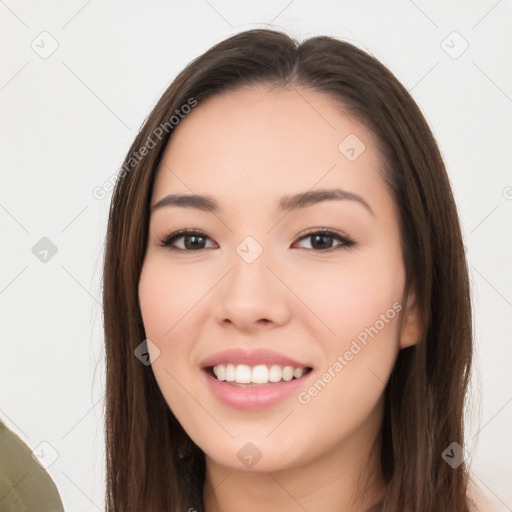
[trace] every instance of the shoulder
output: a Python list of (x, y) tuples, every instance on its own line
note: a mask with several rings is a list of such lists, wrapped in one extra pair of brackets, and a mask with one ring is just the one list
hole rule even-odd
[(497, 500), (491, 493), (486, 491), (476, 484), (473, 479), (470, 484), (470, 488), (468, 494), (470, 500), (472, 504), (471, 512), (498, 512), (502, 510), (497, 502)]

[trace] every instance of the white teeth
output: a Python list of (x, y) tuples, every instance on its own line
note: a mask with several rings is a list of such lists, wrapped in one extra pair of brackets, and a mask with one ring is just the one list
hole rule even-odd
[(252, 367), (244, 364), (236, 365), (230, 364), (224, 365), (220, 364), (213, 367), (213, 372), (219, 381), (235, 382), (242, 384), (248, 384), (252, 383), (259, 384), (266, 384), (269, 382), (289, 381), (294, 378), (299, 379), (305, 372), (306, 368), (296, 368), (289, 366), (272, 365), (270, 368), (263, 364), (257, 365)]
[(235, 366), (231, 364), (228, 364), (226, 367), (225, 377), (226, 381), (231, 382), (235, 381)]
[(236, 368), (235, 377), (235, 381), (238, 383), (242, 383), (247, 384), (251, 382), (251, 368), (247, 365), (237, 365)]
[(251, 379), (252, 383), (264, 384), (268, 382), (268, 369), (266, 365), (257, 365), (252, 368)]
[(272, 365), (269, 371), (269, 376), (268, 381), (273, 382), (278, 382), (281, 380), (282, 376), (282, 370), (280, 366), (278, 365)]
[(225, 366), (221, 365), (215, 366), (213, 370), (216, 376), (219, 381), (225, 381), (226, 379), (226, 370)]
[(282, 375), (283, 380), (288, 381), (292, 380), (293, 376), (294, 369), (290, 366), (287, 366), (283, 368)]

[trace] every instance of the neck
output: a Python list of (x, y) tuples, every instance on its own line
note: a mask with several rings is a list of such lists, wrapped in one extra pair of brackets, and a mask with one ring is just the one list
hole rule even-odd
[(381, 475), (378, 455), (371, 448), (380, 424), (376, 422), (359, 430), (319, 458), (291, 468), (272, 471), (238, 471), (218, 464), (207, 455), (206, 460), (206, 474), (203, 496), (205, 512), (259, 512), (263, 509), (267, 512), (295, 512), (299, 510), (322, 510), (328, 512), (366, 512), (383, 498), (386, 487)]

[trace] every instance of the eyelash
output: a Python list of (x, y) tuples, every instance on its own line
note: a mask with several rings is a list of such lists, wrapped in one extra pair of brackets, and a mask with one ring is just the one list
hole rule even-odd
[[(337, 249), (352, 247), (356, 242), (340, 232), (331, 228), (321, 228), (304, 233), (298, 238), (298, 242), (316, 235), (327, 236), (327, 237), (336, 239), (342, 243), (330, 248), (321, 250), (306, 249), (322, 253), (331, 252)], [(205, 233), (198, 230), (190, 229), (186, 229), (170, 233), (162, 238), (159, 245), (172, 251), (191, 252), (195, 252), (210, 248), (201, 248), (193, 250), (173, 247), (171, 244), (181, 238), (188, 236), (196, 236), (211, 240)]]

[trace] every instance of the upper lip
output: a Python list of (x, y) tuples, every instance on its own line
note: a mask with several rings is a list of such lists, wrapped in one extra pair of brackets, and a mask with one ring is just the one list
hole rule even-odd
[(311, 366), (284, 355), (278, 353), (274, 351), (262, 348), (249, 351), (239, 348), (235, 348), (216, 353), (202, 361), (201, 368), (209, 368), (221, 364), (245, 364), (250, 366), (254, 366), (260, 364), (272, 365), (289, 366), (296, 368), (307, 368)]

